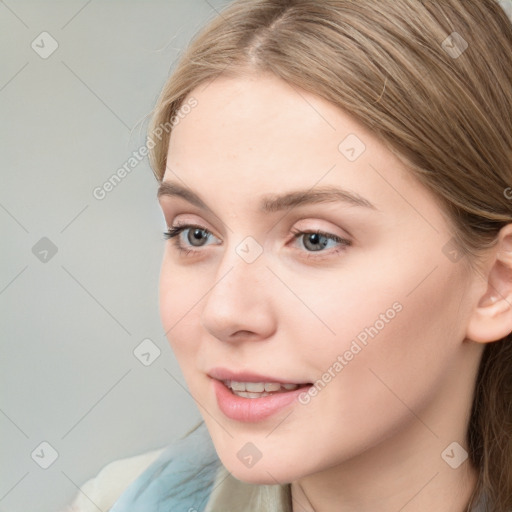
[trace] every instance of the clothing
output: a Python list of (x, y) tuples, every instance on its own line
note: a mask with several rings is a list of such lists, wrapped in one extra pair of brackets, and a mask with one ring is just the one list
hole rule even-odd
[(115, 502), (132, 482), (156, 460), (165, 450), (165, 447), (161, 449), (152, 451), (136, 456), (113, 461), (102, 468), (95, 478), (89, 480), (81, 486), (72, 504), (61, 510), (60, 512), (98, 512), (98, 509), (106, 512), (112, 507)]
[(512, 0), (499, 0), (499, 3), (504, 10), (511, 21), (512, 23)]
[[(217, 456), (206, 425), (202, 422), (191, 433), (161, 450), (110, 464), (81, 490), (88, 496), (84, 499), (80, 492), (75, 501), (65, 512), (97, 512), (98, 509), (111, 512), (292, 512), (290, 485), (258, 485), (241, 482), (230, 475)], [(112, 493), (106, 488), (114, 481), (118, 483), (125, 477), (125, 491), (119, 494), (119, 485)], [(484, 512), (484, 498), (472, 508), (471, 512)], [(134, 470), (138, 466), (140, 472), (134, 479)]]

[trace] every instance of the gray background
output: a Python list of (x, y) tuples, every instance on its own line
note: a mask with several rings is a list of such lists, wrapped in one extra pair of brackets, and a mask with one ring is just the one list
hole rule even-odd
[[(157, 185), (146, 157), (101, 201), (92, 194), (145, 143), (148, 116), (174, 63), (194, 33), (228, 3), (224, 0), (108, 1), (104, 0), (42, 1), (0, 0), (0, 142), (1, 158), (0, 221), (2, 257), (0, 268), (0, 436), (0, 512), (56, 511), (74, 497), (77, 488), (110, 461), (159, 448), (185, 433), (201, 416), (184, 387), (182, 375), (165, 338), (158, 311), (158, 277), (164, 242), (162, 234), (165, 224), (155, 197)], [(162, 352), (148, 367), (135, 357), (134, 349), (147, 338)], [(42, 43), (40, 34), (48, 31), (59, 47), (45, 59), (31, 47), (34, 39), (44, 53), (52, 47), (47, 35)], [(45, 470), (30, 455), (43, 464), (52, 454), (41, 442), (48, 442), (59, 457)]]

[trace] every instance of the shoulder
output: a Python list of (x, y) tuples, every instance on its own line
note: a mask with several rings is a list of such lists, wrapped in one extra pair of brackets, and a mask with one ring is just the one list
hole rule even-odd
[(73, 502), (60, 512), (97, 512), (98, 508), (105, 511), (109, 510), (118, 498), (133, 481), (142, 473), (164, 452), (166, 448), (162, 448), (131, 457), (120, 459), (112, 462), (103, 467), (97, 475), (83, 484), (80, 488)]

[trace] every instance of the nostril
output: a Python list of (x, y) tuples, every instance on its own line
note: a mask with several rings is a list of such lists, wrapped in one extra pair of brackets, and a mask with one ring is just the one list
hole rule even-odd
[(245, 337), (257, 335), (254, 332), (246, 330), (239, 330), (231, 335), (231, 337), (235, 338), (240, 337)]

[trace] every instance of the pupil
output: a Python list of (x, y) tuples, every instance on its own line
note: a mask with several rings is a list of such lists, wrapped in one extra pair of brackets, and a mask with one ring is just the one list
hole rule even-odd
[(310, 249), (314, 251), (318, 251), (326, 246), (328, 242), (328, 239), (322, 235), (317, 233), (310, 233), (307, 238), (307, 243), (305, 244), (306, 248)]
[[(192, 245), (199, 246), (202, 244), (196, 242), (202, 242), (204, 238), (204, 230), (200, 229), (194, 229), (193, 231), (189, 231), (189, 236), (188, 237), (189, 241)], [(191, 238), (190, 234), (193, 234)]]

